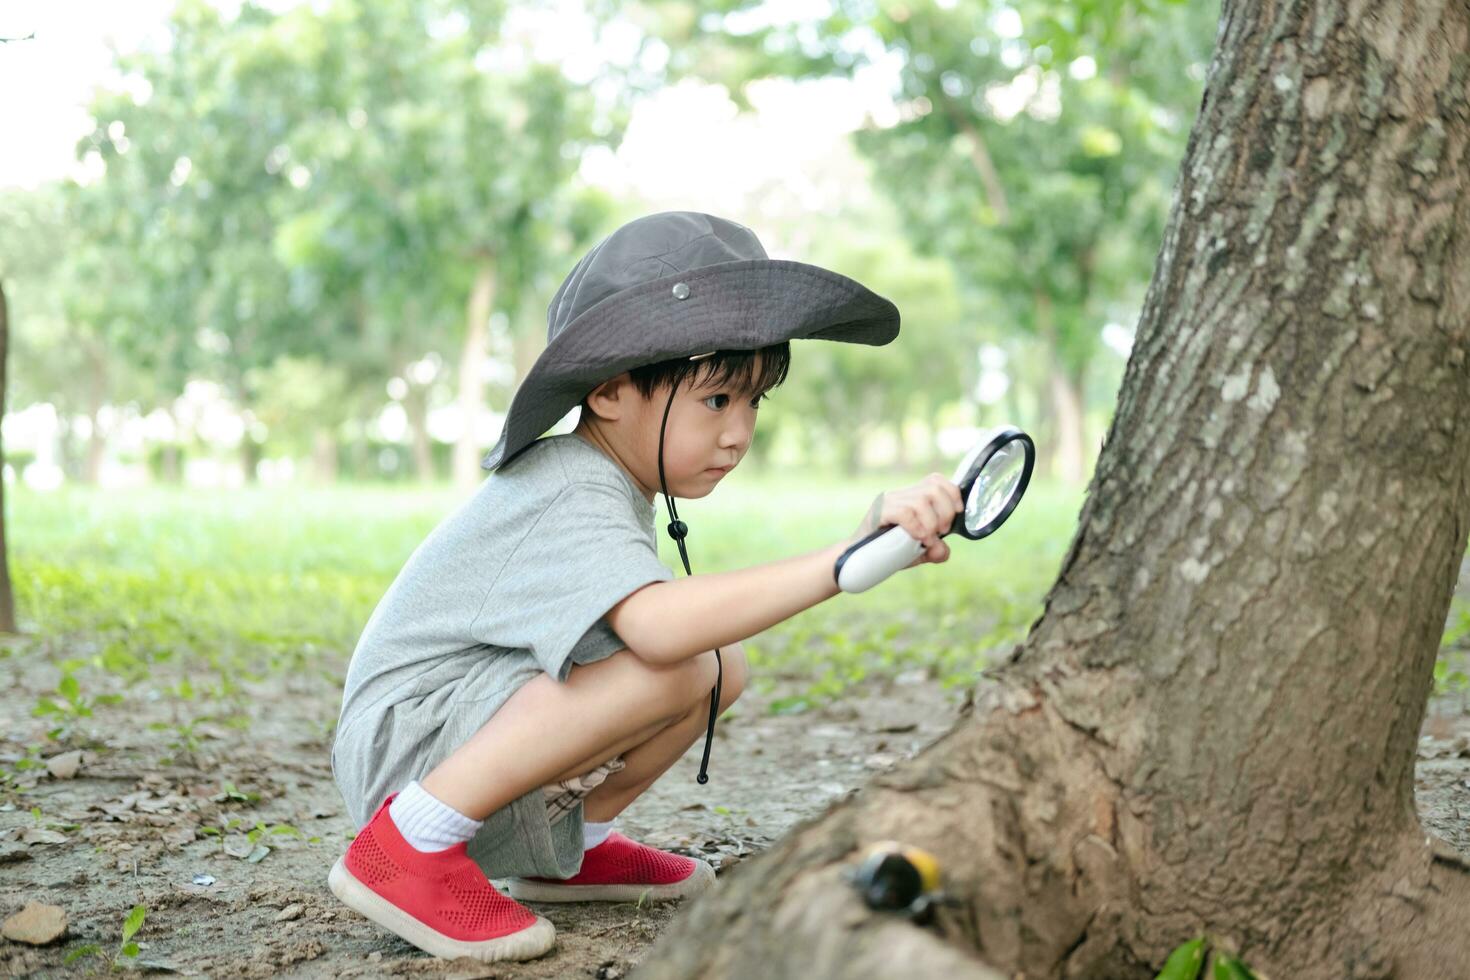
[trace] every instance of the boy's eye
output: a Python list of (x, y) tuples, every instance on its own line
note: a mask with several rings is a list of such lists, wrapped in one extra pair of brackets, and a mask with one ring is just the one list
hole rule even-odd
[[(710, 396), (704, 400), (707, 405), (716, 399), (729, 399), (728, 395), (723, 393)], [(765, 394), (761, 394), (751, 402), (751, 407), (758, 410), (760, 401), (764, 400), (769, 396)], [(712, 409), (718, 411), (724, 407), (723, 404), (719, 406), (710, 405)]]

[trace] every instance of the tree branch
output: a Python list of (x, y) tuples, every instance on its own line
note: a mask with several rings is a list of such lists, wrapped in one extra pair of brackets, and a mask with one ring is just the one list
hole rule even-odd
[(939, 98), (952, 122), (971, 139), (971, 159), (984, 186), (986, 194), (1001, 224), (1009, 224), (1010, 214), (1006, 196), (997, 171), (989, 154), (986, 142), (970, 117), (964, 112), (946, 95), (940, 94)]

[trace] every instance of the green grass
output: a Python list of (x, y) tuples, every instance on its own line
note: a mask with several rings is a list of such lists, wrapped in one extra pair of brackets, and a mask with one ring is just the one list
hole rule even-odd
[[(196, 679), (187, 690), (227, 696), (233, 683), (275, 670), (313, 671), (339, 678), (363, 623), (416, 544), (467, 495), (442, 487), (420, 490), (357, 487), (207, 491), (170, 488), (104, 492), (76, 487), (42, 495), (16, 486), (7, 495), (12, 566), (22, 627), (34, 636), (53, 638), (63, 672), (99, 668), (133, 682), (149, 675), (154, 665), (173, 661)], [(1059, 566), (1081, 503), (1081, 492), (1037, 483), (1004, 529), (980, 543), (951, 538), (951, 560), (904, 571), (860, 595), (841, 594), (746, 642), (758, 685), (780, 676), (797, 681), (802, 694), (776, 702), (774, 710), (801, 710), (871, 676), (921, 670), (949, 684), (968, 683), (986, 663), (1024, 637)], [(704, 500), (675, 501), (691, 532), (686, 542), (695, 574), (771, 562), (825, 546), (852, 533), (877, 493), (913, 479), (737, 473)], [(664, 531), (663, 498), (657, 498), (661, 559), (681, 577), (684, 573), (677, 549)]]
[[(249, 702), (243, 684), (278, 674), (317, 677), (339, 685), (349, 654), (377, 602), (416, 545), (468, 495), (445, 487), (422, 489), (348, 487), (206, 491), (163, 488), (111, 493), (76, 487), (42, 495), (17, 486), (6, 493), (12, 569), (24, 638), (0, 643), (0, 655), (34, 652), (59, 668), (58, 686), (36, 702), (55, 738), (97, 708), (125, 718), (129, 699), (168, 697), (176, 707), (171, 746), (186, 754), (197, 746), (192, 726), (206, 719), (244, 724)], [(795, 713), (841, 695), (863, 680), (920, 672), (947, 685), (968, 684), (1027, 635), (1073, 534), (1082, 491), (1036, 482), (1011, 521), (981, 543), (951, 538), (951, 560), (901, 572), (861, 595), (840, 594), (747, 641), (755, 686), (768, 689), (779, 679), (789, 682), (769, 710)], [(736, 473), (706, 499), (678, 501), (680, 516), (690, 525), (689, 556), (696, 574), (757, 565), (823, 547), (852, 534), (876, 494), (918, 478)], [(1470, 699), (1470, 609), (1460, 597), (1452, 608), (1435, 677), (1436, 693)], [(684, 574), (678, 551), (667, 536), (661, 496), (657, 520), (661, 558), (680, 576)]]

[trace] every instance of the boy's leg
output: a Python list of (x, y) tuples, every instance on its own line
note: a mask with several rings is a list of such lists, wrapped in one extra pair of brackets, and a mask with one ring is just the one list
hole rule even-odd
[[(710, 690), (684, 715), (641, 744), (623, 753), (625, 768), (609, 775), (583, 799), (584, 820), (596, 822), (610, 821), (640, 795), (705, 735), (708, 727)], [(733, 645), (722, 651), (723, 673), (718, 713), (723, 714), (744, 690), (748, 670), (743, 649)], [(585, 767), (589, 770), (605, 759)]]
[(422, 787), (436, 798), (471, 819), (480, 820), (536, 787), (584, 773), (612, 756), (633, 750), (690, 713), (695, 703), (706, 703), (717, 672), (713, 650), (672, 666), (651, 666), (626, 649), (596, 663), (573, 667), (564, 684), (543, 673), (524, 685), (476, 732), (421, 780)]

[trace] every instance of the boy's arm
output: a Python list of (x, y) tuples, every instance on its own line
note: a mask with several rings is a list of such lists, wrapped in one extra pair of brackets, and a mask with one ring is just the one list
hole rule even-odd
[(836, 560), (855, 538), (815, 551), (743, 569), (685, 577), (647, 585), (623, 599), (605, 615), (609, 625), (639, 658), (654, 664), (674, 664), (705, 651), (742, 641), (840, 592), (832, 573)]

